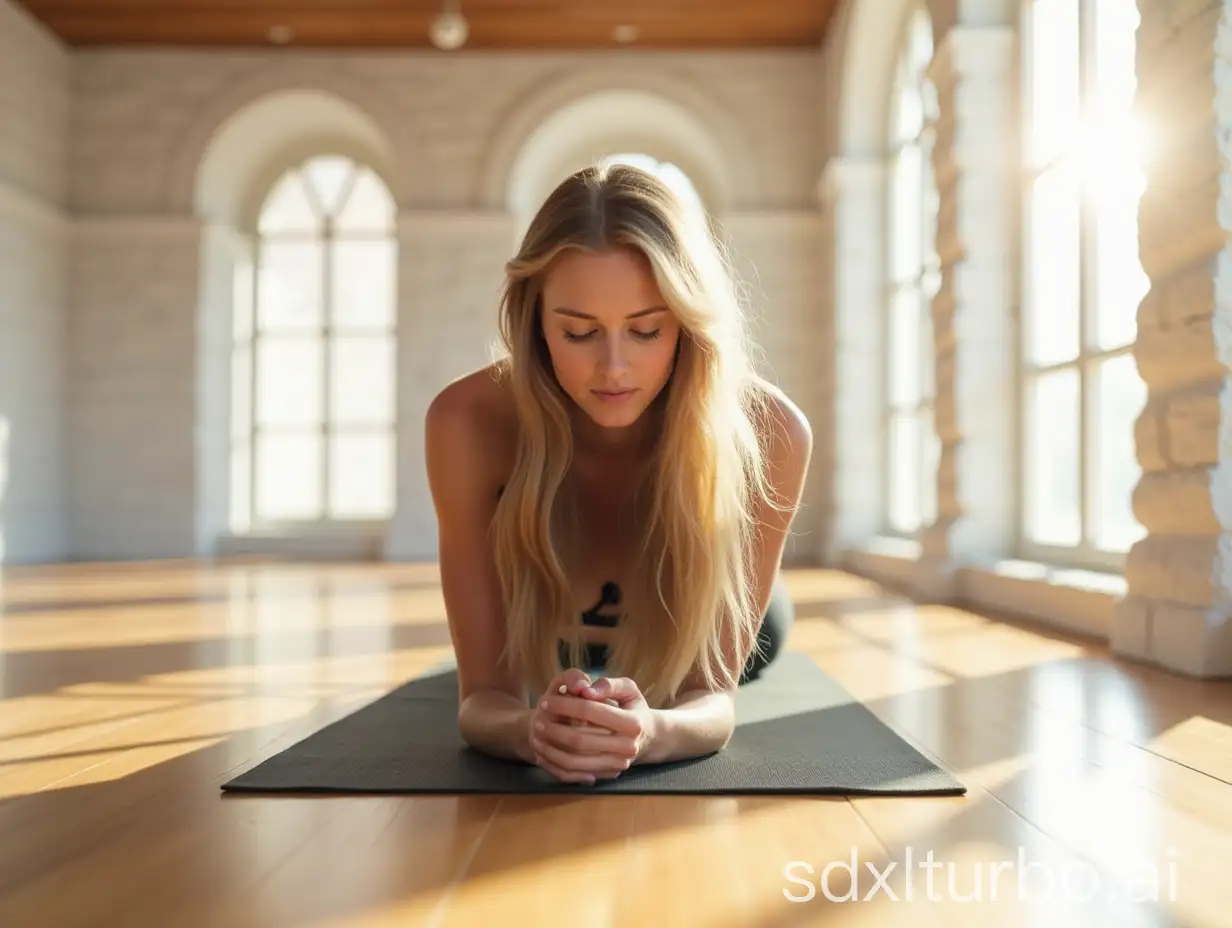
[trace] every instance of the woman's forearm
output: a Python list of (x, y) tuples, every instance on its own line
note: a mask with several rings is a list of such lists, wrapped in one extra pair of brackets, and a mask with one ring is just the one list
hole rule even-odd
[(530, 721), (534, 710), (507, 693), (496, 691), (480, 691), (469, 695), (460, 708), (458, 722), (463, 740), (476, 749), (500, 758), (534, 763), (534, 755), (530, 745)]
[(735, 721), (733, 700), (730, 693), (698, 690), (682, 693), (675, 703), (668, 708), (653, 710), (654, 730), (648, 746), (638, 758), (636, 764), (651, 764), (691, 758), (719, 751), (727, 745), (734, 730)]

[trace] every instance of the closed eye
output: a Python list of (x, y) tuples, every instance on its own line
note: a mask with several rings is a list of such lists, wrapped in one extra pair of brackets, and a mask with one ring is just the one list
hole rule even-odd
[[(585, 332), (576, 334), (565, 330), (564, 337), (566, 341), (588, 341), (594, 338), (595, 334), (599, 332), (599, 329), (591, 329), (590, 332)], [(644, 341), (655, 341), (663, 331), (662, 329), (653, 329), (652, 332), (639, 332), (634, 328), (631, 333), (634, 338)]]

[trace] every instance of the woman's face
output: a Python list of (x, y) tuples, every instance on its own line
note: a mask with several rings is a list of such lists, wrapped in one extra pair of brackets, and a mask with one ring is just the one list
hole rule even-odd
[(602, 428), (623, 428), (634, 423), (659, 394), (671, 376), (679, 334), (679, 324), (655, 282), (648, 259), (634, 248), (590, 254), (570, 249), (557, 258), (545, 278), (542, 297), (542, 327), (556, 377), (569, 396)]

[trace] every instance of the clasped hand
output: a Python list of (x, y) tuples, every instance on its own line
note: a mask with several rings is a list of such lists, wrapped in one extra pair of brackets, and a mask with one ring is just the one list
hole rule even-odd
[(592, 784), (598, 779), (614, 779), (630, 767), (643, 753), (653, 737), (653, 714), (635, 682), (627, 678), (603, 678), (593, 682), (582, 670), (570, 669), (557, 676), (547, 688), (530, 719), (530, 744), (537, 765), (561, 781)]

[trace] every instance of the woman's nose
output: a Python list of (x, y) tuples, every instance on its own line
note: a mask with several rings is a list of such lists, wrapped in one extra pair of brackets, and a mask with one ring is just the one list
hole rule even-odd
[(627, 349), (619, 335), (610, 335), (603, 341), (603, 366), (610, 371), (619, 371), (627, 367), (628, 361), (626, 354)]

